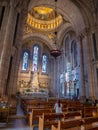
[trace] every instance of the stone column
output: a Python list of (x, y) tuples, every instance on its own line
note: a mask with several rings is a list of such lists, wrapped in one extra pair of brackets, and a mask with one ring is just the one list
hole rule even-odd
[[(92, 44), (92, 49), (93, 53), (92, 51), (93, 54), (92, 63), (94, 76), (92, 77), (93, 79), (93, 92), (94, 90), (93, 94), (94, 92), (94, 98), (97, 99), (98, 97), (98, 78), (97, 74), (98, 64), (98, 59), (95, 58), (94, 53), (94, 42), (97, 42), (96, 43), (97, 48), (96, 46), (97, 54), (98, 57), (98, 26), (96, 25), (92, 27), (91, 30)], [(92, 36), (93, 33), (95, 33), (95, 41), (94, 40)]]
[[(65, 92), (64, 88), (65, 90), (64, 86), (65, 88), (64, 84), (65, 80), (64, 78), (65, 70), (65, 52), (63, 51), (65, 51), (63, 47), (61, 55), (59, 58), (59, 84), (60, 96), (63, 97), (64, 95), (63, 93), (62, 95), (62, 90), (64, 90), (64, 92)], [(63, 78), (61, 83), (60, 80), (60, 75), (63, 74), (63, 77), (61, 78)]]
[(89, 93), (89, 98), (93, 99), (94, 98), (94, 94), (93, 81), (94, 73), (93, 72), (92, 59), (92, 54), (91, 43), (91, 39), (90, 30), (89, 29), (85, 29), (85, 39), (86, 43), (85, 46), (87, 50), (87, 57), (88, 69), (87, 67), (88, 71), (88, 77), (89, 89), (88, 87), (89, 91), (88, 89)]
[(56, 86), (58, 90), (58, 95), (60, 98), (61, 93), (61, 89), (60, 80), (60, 73), (59, 69), (61, 68), (59, 63), (60, 59), (60, 57), (59, 57), (55, 60), (57, 60), (56, 63), (57, 64), (56, 71), (56, 77), (55, 75), (56, 79)]
[(80, 99), (81, 97), (84, 102), (86, 98), (86, 90), (85, 85), (84, 72), (84, 64), (83, 51), (83, 39), (84, 37), (83, 36), (79, 36), (79, 40), (80, 52), (80, 70), (81, 72), (80, 71), (81, 75), (80, 81), (81, 79), (80, 83), (81, 85), (79, 89), (79, 93)]
[(14, 56), (12, 69), (11, 73), (11, 77), (10, 82), (8, 88), (9, 86), (9, 95), (14, 94), (16, 94), (17, 90), (17, 86), (18, 74), (20, 63), (20, 57), (22, 52), (21, 51), (22, 44), (23, 40), (22, 42), (23, 39), (24, 29), (27, 17), (27, 5), (26, 8), (25, 7), (22, 11), (21, 9), (19, 20), (19, 25), (18, 26), (16, 39), (15, 44), (15, 49), (16, 47), (15, 51)]
[(58, 95), (57, 96), (58, 92), (57, 79), (57, 65), (58, 67), (57, 63), (57, 59), (58, 58), (54, 59), (54, 81), (55, 91), (57, 93), (55, 93), (57, 97)]
[[(1, 55), (3, 46), (4, 35), (6, 31), (6, 28), (9, 14), (9, 10), (8, 6), (9, 6), (7, 2), (5, 1), (6, 2), (2, 1), (2, 3), (0, 0), (0, 15), (3, 13), (1, 25), (0, 32), (0, 64), (1, 62), (1, 57), (2, 59)], [(4, 8), (3, 9), (3, 7), (4, 7)], [(2, 11), (3, 11), (3, 12), (2, 13)]]
[[(8, 73), (10, 59), (12, 51), (13, 36), (14, 32), (15, 24), (15, 16), (16, 16), (13, 4), (11, 3), (10, 5), (6, 7), (7, 13), (6, 11), (6, 15), (3, 17), (6, 17), (5, 22), (6, 26), (2, 28), (5, 30), (2, 30), (2, 38), (0, 40), (1, 40), (0, 43), (2, 42), (2, 51), (1, 55), (0, 68), (0, 88), (1, 86), (0, 91), (1, 89), (0, 93), (3, 94), (5, 93), (6, 82)], [(7, 19), (7, 24), (6, 22)], [(4, 26), (3, 24), (2, 26)]]
[(54, 94), (51, 96), (56, 95), (55, 90), (56, 92), (55, 83), (55, 59), (52, 57), (48, 58), (50, 59), (50, 64), (49, 64), (51, 68), (50, 71), (50, 79), (51, 81), (50, 86), (50, 90), (51, 94)]

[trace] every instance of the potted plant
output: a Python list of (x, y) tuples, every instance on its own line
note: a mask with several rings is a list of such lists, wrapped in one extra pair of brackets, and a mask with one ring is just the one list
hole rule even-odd
[(26, 88), (26, 92), (30, 92), (32, 91), (28, 88), (27, 90)]

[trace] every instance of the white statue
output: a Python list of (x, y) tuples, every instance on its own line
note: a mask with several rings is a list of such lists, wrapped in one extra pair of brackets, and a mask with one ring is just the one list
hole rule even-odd
[(33, 74), (32, 85), (33, 88), (38, 88), (39, 90), (39, 83), (38, 76), (38, 72), (36, 71), (35, 70)]

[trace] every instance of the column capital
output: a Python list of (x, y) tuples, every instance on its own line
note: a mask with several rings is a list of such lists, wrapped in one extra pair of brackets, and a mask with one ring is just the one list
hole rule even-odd
[(91, 29), (89, 28), (85, 28), (77, 35), (77, 39), (80, 41), (87, 36), (89, 36), (91, 31)]
[(97, 29), (98, 31), (98, 25), (95, 25), (91, 27), (91, 32), (94, 33)]
[(0, 1), (0, 5), (3, 6), (7, 6), (8, 5), (8, 1), (6, 0), (4, 1)]

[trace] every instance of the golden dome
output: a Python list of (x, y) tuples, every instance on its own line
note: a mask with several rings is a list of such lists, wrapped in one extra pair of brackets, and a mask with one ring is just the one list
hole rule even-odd
[(47, 7), (42, 6), (38, 6), (36, 7), (35, 7), (28, 13), (27, 24), (33, 28), (33, 29), (37, 29), (41, 31), (52, 31), (59, 27), (61, 25), (62, 21), (62, 16), (55, 11), (54, 9)]

